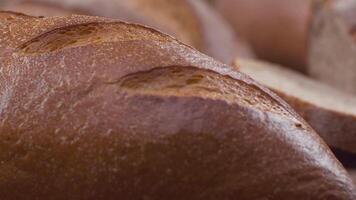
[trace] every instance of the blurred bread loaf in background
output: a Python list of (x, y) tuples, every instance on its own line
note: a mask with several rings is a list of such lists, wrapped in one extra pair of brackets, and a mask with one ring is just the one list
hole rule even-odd
[(261, 59), (287, 66), (304, 73), (307, 71), (307, 57), (308, 33), (313, 7), (313, 0), (212, 0), (211, 2), (230, 23), (235, 30), (237, 35), (239, 35), (247, 40), (253, 48), (257, 56)]
[(308, 71), (311, 76), (316, 79), (335, 87), (340, 90), (346, 91), (351, 93), (356, 94), (356, 0), (325, 0), (323, 1), (316, 1), (316, 7), (310, 34), (309, 64)]
[(108, 17), (147, 25), (172, 35), (184, 42), (219, 60), (228, 63), (232, 63), (234, 57), (254, 57), (254, 54), (246, 42), (234, 34), (233, 30), (225, 20), (211, 6), (202, 0), (105, 0), (11, 0), (4, 0), (3, 5), (3, 9), (16, 11), (37, 16), (50, 16), (75, 14), (83, 14)]

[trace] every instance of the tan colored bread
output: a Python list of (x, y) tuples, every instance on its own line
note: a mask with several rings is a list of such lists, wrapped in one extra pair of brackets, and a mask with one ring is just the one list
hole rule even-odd
[(12, 0), (7, 2), (5, 9), (18, 11), (34, 15), (54, 16), (55, 15), (68, 15), (68, 13), (87, 14), (115, 18), (132, 22), (145, 24), (159, 29), (175, 36), (184, 42), (222, 61), (231, 63), (236, 55), (243, 57), (253, 57), (253, 54), (245, 41), (236, 38), (231, 28), (213, 8), (202, 0), (129, 0), (93, 0), (89, 1), (75, 0), (16, 0)]
[(329, 199), (352, 200), (356, 198), (355, 189), (348, 174), (313, 130), (288, 105), (275, 95), (246, 76), (202, 54), (170, 37), (149, 28), (101, 18), (80, 16), (45, 18), (34, 18), (2, 12), (0, 16), (0, 44), (2, 44), (0, 58), (5, 62), (1, 67), (0, 89), (0, 195), (4, 200), (41, 199), (159, 199), (262, 199), (267, 197), (271, 200), (288, 199)]
[(217, 8), (233, 26), (239, 36), (246, 39), (251, 45), (259, 58), (291, 67), (302, 72), (307, 72), (307, 44), (310, 19), (313, 11), (313, 7), (312, 0), (214, 0), (214, 3)]
[(265, 85), (277, 93), (293, 107), (321, 136), (329, 145), (349, 152), (356, 153), (356, 97), (339, 91), (333, 88), (329, 87), (310, 78), (292, 71), (279, 66), (257, 61), (238, 59), (235, 64), (239, 65), (240, 71), (249, 75), (259, 82)]
[(311, 76), (328, 84), (342, 90), (356, 94), (356, 11), (356, 0), (332, 0), (326, 1), (324, 0), (319, 2), (314, 18), (310, 35), (310, 63), (309, 72)]

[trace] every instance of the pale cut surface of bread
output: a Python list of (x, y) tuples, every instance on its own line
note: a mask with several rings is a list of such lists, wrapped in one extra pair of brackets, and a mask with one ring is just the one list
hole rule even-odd
[(249, 75), (257, 81), (268, 87), (277, 93), (293, 107), (316, 131), (331, 146), (354, 153), (356, 153), (356, 97), (340, 91), (305, 76), (279, 66), (257, 61), (238, 59), (235, 64), (239, 66), (240, 71)]
[(278, 63), (302, 72), (307, 72), (307, 51), (309, 24), (313, 10), (313, 0), (214, 0), (213, 3), (220, 12), (232, 25), (238, 35), (248, 41), (260, 59), (267, 60), (273, 63)]
[(348, 174), (321, 139), (299, 115), (277, 96), (245, 75), (238, 72), (155, 30), (136, 25), (101, 18), (80, 16), (45, 18), (34, 18), (12, 13), (0, 12), (0, 44), (7, 44), (0, 48), (2, 62), (0, 84), (0, 194), (4, 200), (41, 199), (243, 199), (255, 200), (267, 198), (271, 200), (288, 199), (329, 199), (352, 200), (356, 197), (354, 186)]
[(356, 1), (352, 0), (332, 0), (328, 1), (319, 1), (316, 7), (311, 29), (310, 36), (309, 74), (313, 77), (339, 89), (356, 94), (356, 39), (355, 37), (356, 33), (355, 29), (356, 25)]
[(68, 13), (85, 14), (109, 17), (148, 25), (168, 33), (176, 37), (187, 44), (191, 45), (209, 55), (224, 62), (231, 63), (235, 56), (248, 57), (254, 57), (252, 51), (244, 40), (236, 38), (232, 29), (216, 11), (212, 7), (202, 0), (132, 0), (128, 1), (124, 0), (92, 0), (88, 1), (74, 0), (16, 0), (14, 1), (8, 1), (4, 9), (12, 10), (34, 15), (52, 16), (57, 15), (68, 15)]

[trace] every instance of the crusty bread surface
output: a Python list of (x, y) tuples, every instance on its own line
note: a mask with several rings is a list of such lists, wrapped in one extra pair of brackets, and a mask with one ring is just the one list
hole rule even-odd
[(4, 9), (22, 12), (33, 15), (50, 16), (62, 15), (66, 16), (68, 13), (85, 14), (114, 18), (131, 22), (143, 24), (153, 27), (170, 34), (176, 37), (180, 40), (217, 59), (230, 64), (236, 56), (245, 57), (254, 57), (253, 53), (246, 41), (236, 37), (233, 30), (215, 10), (208, 4), (202, 0), (132, 0), (128, 1), (124, 0), (92, 0), (88, 1), (74, 0), (7, 0)]
[(0, 81), (0, 194), (2, 199), (166, 199), (264, 199), (329, 199), (352, 200), (356, 198), (355, 189), (348, 174), (321, 139), (299, 115), (277, 96), (245, 75), (206, 56), (168, 36), (149, 28), (104, 18), (83, 16), (36, 18), (8, 12), (0, 12), (0, 58), (2, 62)]
[(241, 72), (246, 73), (259, 82), (265, 85), (277, 93), (293, 107), (322, 137), (329, 145), (352, 153), (356, 153), (356, 97), (347, 93), (342, 92), (303, 75), (276, 65), (270, 64), (265, 62), (255, 61), (244, 59), (237, 59), (236, 62)]

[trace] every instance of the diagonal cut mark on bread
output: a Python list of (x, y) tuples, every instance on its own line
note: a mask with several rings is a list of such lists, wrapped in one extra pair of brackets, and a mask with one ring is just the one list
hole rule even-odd
[(248, 44), (240, 38), (236, 38), (231, 28), (217, 12), (212, 7), (202, 0), (132, 0), (128, 1), (124, 0), (92, 0), (88, 1), (70, 0), (33, 0), (29, 1), (23, 0), (18, 0), (12, 1), (5, 0), (5, 9), (9, 9), (34, 15), (45, 16), (65, 16), (71, 13), (92, 15), (109, 17), (126, 21), (148, 25), (172, 35), (187, 44), (191, 45), (207, 54), (212, 56), (225, 62), (231, 63), (232, 60), (236, 55), (248, 57), (254, 57), (253, 53)]
[(99, 23), (91, 23), (75, 25), (64, 27), (59, 28), (45, 33), (20, 46), (19, 51), (29, 54), (34, 53), (44, 53), (59, 50), (65, 48), (83, 46), (87, 44), (94, 44), (108, 42), (130, 41), (135, 40), (145, 40), (149, 39), (163, 42), (166, 41), (172, 41), (172, 38), (165, 36), (154, 31), (150, 29), (143, 29), (138, 26), (127, 26), (127, 24), (119, 22), (103, 22)]
[[(221, 75), (209, 70), (204, 70), (191, 67), (173, 67), (156, 68), (152, 70), (128, 75), (122, 78), (119, 82), (120, 87), (127, 91), (153, 95), (174, 96), (200, 96), (204, 98), (218, 99), (229, 102), (231, 104), (237, 104), (281, 115), (284, 115), (289, 118), (296, 118), (286, 110), (279, 102), (271, 98), (265, 93), (258, 88), (243, 81), (238, 81), (226, 75)], [(297, 125), (301, 128), (301, 124), (296, 122)]]

